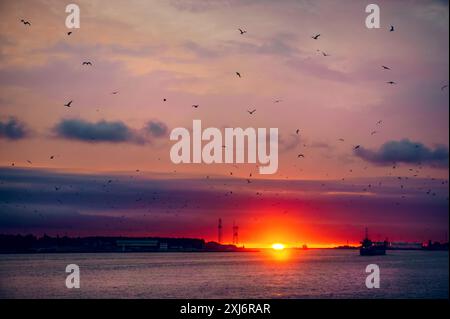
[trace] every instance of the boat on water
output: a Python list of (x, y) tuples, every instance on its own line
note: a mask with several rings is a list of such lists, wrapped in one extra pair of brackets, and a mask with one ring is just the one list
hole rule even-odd
[(386, 241), (382, 243), (375, 243), (371, 240), (370, 240), (368, 236), (368, 231), (366, 227), (366, 233), (365, 237), (361, 243), (360, 251), (360, 255), (363, 256), (371, 256), (382, 255), (386, 255), (386, 253), (387, 241)]

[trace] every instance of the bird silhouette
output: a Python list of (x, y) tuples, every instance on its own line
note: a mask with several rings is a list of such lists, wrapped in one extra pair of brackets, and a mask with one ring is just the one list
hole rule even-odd
[(65, 106), (68, 107), (71, 107), (71, 105), (73, 101), (72, 100), (67, 103), (63, 105)]
[(31, 23), (30, 22), (23, 19), (19, 20), (25, 25), (31, 26)]
[(67, 33), (68, 36), (72, 34), (72, 31), (70, 31), (68, 32)]
[(305, 157), (304, 154), (298, 154), (297, 158), (304, 158)]
[(446, 90), (444, 89), (448, 88), (448, 85), (445, 85), (441, 87), (441, 91)]
[(394, 32), (395, 30), (394, 26), (392, 24), (390, 27), (390, 31), (389, 29), (390, 32)]
[(354, 150), (356, 150), (360, 148), (362, 146), (360, 145), (356, 145), (354, 148)]
[(389, 81), (385, 83), (388, 83), (386, 84), (394, 85), (397, 83), (393, 81)]
[(256, 109), (251, 110), (253, 111), (247, 110), (247, 112), (251, 115), (253, 115), (256, 111)]
[(240, 78), (241, 78), (241, 74), (238, 72), (236, 72), (236, 75)]
[(115, 95), (119, 93), (119, 91), (113, 91), (111, 94)]
[(325, 52), (322, 51), (322, 55), (326, 57), (329, 56), (331, 56)]
[(296, 131), (297, 136), (299, 134), (300, 130), (298, 128)]
[(197, 104), (192, 105), (193, 108), (198, 108), (200, 106)]
[(85, 61), (81, 64), (84, 65), (88, 65), (92, 66), (92, 63), (89, 61)]
[(247, 34), (247, 31), (240, 28), (238, 29), (241, 35), (245, 34), (246, 32)]
[(382, 68), (386, 70), (390, 70), (392, 69), (386, 66), (382, 65)]
[(322, 34), (317, 34), (313, 36), (312, 35), (312, 39), (317, 40), (321, 35)]

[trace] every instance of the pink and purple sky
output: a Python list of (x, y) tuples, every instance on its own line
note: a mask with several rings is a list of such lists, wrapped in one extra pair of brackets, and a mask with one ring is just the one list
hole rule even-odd
[[(374, 238), (410, 241), (446, 240), (448, 229), (448, 193), (449, 99), (447, 86), (449, 75), (449, 30), (448, 1), (378, 1), (381, 11), (381, 29), (366, 29), (365, 3), (360, 1), (173, 0), (161, 1), (76, 1), (81, 10), (81, 28), (67, 36), (65, 5), (63, 1), (23, 1), (1, 0), (0, 8), (0, 232), (83, 235), (101, 234), (128, 235), (188, 236), (216, 240), (216, 224), (219, 216), (225, 221), (225, 241), (231, 241), (231, 225), (234, 220), (240, 227), (240, 241), (248, 246), (265, 246), (277, 241), (293, 245), (307, 244), (320, 246), (359, 241), (367, 225)], [(278, 127), (280, 135), (279, 171), (274, 175), (259, 175), (255, 165), (175, 165), (170, 160), (169, 130), (176, 127), (192, 127), (192, 119), (201, 119), (204, 127)], [(21, 24), (20, 19), (30, 20), (31, 26)], [(92, 61), (92, 66), (83, 66), (82, 61)], [(246, 112), (250, 109), (258, 109), (252, 116)], [(71, 108), (63, 105), (72, 99)], [(242, 36), (237, 28), (246, 29)], [(321, 34), (317, 41), (310, 37)]]

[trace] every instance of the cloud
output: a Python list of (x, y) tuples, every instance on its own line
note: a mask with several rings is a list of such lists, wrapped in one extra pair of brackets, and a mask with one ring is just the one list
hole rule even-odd
[[(198, 179), (186, 176), (174, 177), (171, 173), (161, 174), (146, 174), (131, 180), (127, 174), (113, 174), (73, 173), (43, 169), (0, 168), (0, 232), (41, 232), (95, 235), (114, 233), (118, 235), (149, 233), (182, 236), (215, 236), (214, 229), (211, 225), (221, 216), (227, 216), (228, 220), (238, 219), (244, 222), (276, 212), (288, 211), (290, 215), (315, 223), (326, 220), (338, 227), (344, 219), (364, 225), (378, 221), (385, 225), (400, 224), (414, 232), (420, 230), (424, 222), (438, 230), (448, 223), (448, 184), (421, 178), (410, 180), (407, 188), (401, 189), (396, 177), (357, 179), (345, 182), (328, 180), (323, 187), (323, 181), (301, 180), (269, 180), (259, 179), (257, 183), (248, 184), (244, 178), (212, 177), (205, 184), (203, 178)], [(381, 186), (374, 187), (368, 192), (363, 190), (369, 184), (374, 185), (381, 181)], [(431, 198), (424, 190), (432, 188), (437, 195)], [(402, 195), (406, 195), (400, 206), (395, 204)], [(261, 195), (254, 195), (258, 189)]]
[(121, 143), (132, 143), (143, 144), (151, 142), (155, 138), (160, 138), (168, 135), (168, 128), (166, 124), (158, 120), (151, 120), (140, 130), (133, 129), (121, 121), (109, 121), (103, 120), (96, 122), (91, 122), (80, 119), (63, 119), (53, 129), (57, 137), (63, 138), (71, 140), (76, 140), (86, 142), (98, 142)]
[(11, 117), (6, 121), (0, 121), (0, 138), (5, 138), (11, 140), (16, 140), (24, 138), (28, 135), (28, 132), (26, 128), (26, 125), (15, 118)]
[(152, 137), (157, 138), (168, 136), (168, 128), (166, 124), (160, 121), (156, 120), (151, 120), (146, 124), (145, 128), (146, 132), (150, 134)]
[(129, 141), (133, 139), (133, 134), (129, 127), (126, 126), (123, 122), (119, 121), (110, 122), (103, 120), (95, 123), (91, 123), (80, 119), (65, 119), (56, 125), (54, 129), (58, 136), (63, 138), (83, 141), (98, 142), (111, 142), (116, 143)]
[(433, 149), (427, 147), (421, 143), (417, 142), (413, 142), (408, 139), (404, 139), (399, 141), (389, 141), (385, 143), (376, 151), (367, 149), (362, 147), (353, 151), (355, 155), (369, 162), (379, 165), (389, 165), (393, 163), (400, 163), (425, 164), (434, 165), (445, 168), (449, 166), (449, 152), (448, 147), (440, 145), (437, 146)]

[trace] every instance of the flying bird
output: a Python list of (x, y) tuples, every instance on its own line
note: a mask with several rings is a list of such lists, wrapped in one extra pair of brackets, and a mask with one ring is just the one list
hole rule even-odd
[(300, 130), (298, 128), (296, 131), (297, 136), (299, 134)]
[(312, 36), (312, 39), (317, 40), (321, 35), (322, 34), (319, 34)]
[(115, 95), (119, 93), (119, 91), (113, 91), (111, 94)]
[(362, 146), (360, 145), (356, 145), (354, 148), (354, 150), (356, 150), (360, 148)]
[(395, 30), (395, 29), (393, 25), (391, 25), (390, 28), (390, 32), (396, 31)]
[(444, 89), (448, 88), (448, 85), (445, 85), (441, 87), (441, 91), (446, 90)]
[(386, 66), (382, 65), (382, 68), (386, 70), (390, 70), (392, 69)]
[(241, 74), (238, 72), (236, 72), (236, 75), (240, 78), (241, 78)]
[(342, 138), (337, 139), (342, 142), (346, 141)]
[(251, 110), (253, 111), (247, 110), (247, 112), (251, 115), (253, 115), (256, 111), (256, 109)]
[(67, 103), (63, 105), (65, 106), (68, 107), (71, 107), (71, 105), (73, 101), (72, 100)]
[(23, 19), (19, 20), (25, 25), (31, 26), (31, 23), (30, 22)]
[(81, 64), (84, 65), (88, 65), (92, 66), (92, 63), (89, 61), (85, 61)]
[(198, 108), (200, 106), (197, 104), (192, 105), (193, 108)]
[(282, 100), (276, 100), (272, 103), (278, 103), (282, 102)]
[(72, 34), (72, 31), (70, 31), (68, 32), (67, 33), (68, 36)]
[(326, 57), (329, 56), (331, 56), (325, 52), (322, 51), (322, 55)]
[(394, 85), (397, 83), (393, 81), (389, 81), (385, 83), (388, 83), (386, 84)]
[(372, 130), (371, 135), (374, 135), (378, 133), (378, 131), (373, 131)]
[(375, 124), (380, 125), (384, 122), (381, 120), (380, 120)]
[(245, 34), (246, 32), (247, 34), (247, 31), (240, 28), (238, 29), (241, 35)]
[(296, 157), (299, 158), (304, 158), (305, 157), (304, 154), (300, 154)]

